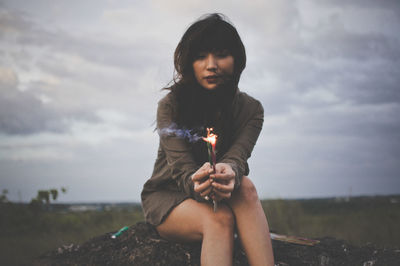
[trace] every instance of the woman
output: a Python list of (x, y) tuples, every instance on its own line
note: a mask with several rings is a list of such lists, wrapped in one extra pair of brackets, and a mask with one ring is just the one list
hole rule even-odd
[[(211, 14), (197, 21), (187, 29), (177, 47), (174, 56), (176, 76), (168, 94), (159, 103), (157, 114), (157, 127), (160, 133), (160, 143), (152, 177), (145, 183), (142, 193), (142, 204), (146, 220), (155, 226), (162, 237), (169, 240), (184, 242), (202, 241), (201, 265), (232, 265), (234, 232), (235, 228), (251, 265), (273, 265), (273, 257), (268, 224), (254, 185), (247, 176), (249, 172), (247, 161), (255, 144), (263, 124), (263, 108), (259, 101), (238, 90), (238, 83), (246, 62), (245, 48), (235, 28), (219, 14)], [(216, 173), (210, 166), (208, 161), (207, 144), (203, 141), (192, 141), (200, 136), (204, 136), (207, 128), (213, 128), (218, 137), (216, 148)], [(213, 201), (218, 202), (218, 209), (213, 210)], [(186, 129), (191, 134), (177, 134)]]

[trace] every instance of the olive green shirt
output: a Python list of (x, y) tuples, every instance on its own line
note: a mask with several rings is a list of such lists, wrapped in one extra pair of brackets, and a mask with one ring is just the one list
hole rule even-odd
[[(191, 151), (191, 145), (184, 139), (174, 136), (168, 136), (160, 135), (160, 139), (157, 158), (151, 178), (145, 183), (141, 194), (142, 202), (142, 206), (146, 221), (156, 226), (162, 223), (172, 209), (186, 199), (191, 198), (202, 201), (193, 191), (193, 183), (190, 176), (205, 162), (196, 162)], [(250, 156), (262, 128), (264, 115), (262, 106), (260, 102), (243, 92), (238, 91), (234, 99), (232, 107), (233, 117), (233, 140), (232, 144), (227, 152), (221, 156), (217, 163), (229, 163), (235, 173), (235, 189), (240, 186), (240, 182), (243, 175), (248, 175), (249, 171), (247, 161)], [(168, 128), (173, 122), (173, 114), (176, 109), (176, 102), (171, 92), (159, 101), (157, 113), (157, 129)]]

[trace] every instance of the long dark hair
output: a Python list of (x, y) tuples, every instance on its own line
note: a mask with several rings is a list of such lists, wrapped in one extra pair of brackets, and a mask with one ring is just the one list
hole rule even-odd
[[(178, 126), (193, 129), (199, 129), (199, 134), (204, 134), (205, 127), (213, 127), (219, 136), (218, 146), (220, 155), (226, 152), (231, 143), (232, 122), (233, 122), (231, 107), (238, 88), (238, 83), (242, 72), (246, 64), (246, 57), (245, 48), (237, 31), (224, 15), (216, 13), (202, 17), (191, 25), (185, 32), (175, 50), (174, 57), (175, 74), (174, 76), (173, 85), (167, 88), (173, 93), (177, 103), (177, 108), (174, 119)], [(226, 78), (225, 82), (216, 89), (209, 91), (200, 86), (195, 77), (193, 67), (193, 63), (198, 55), (203, 52), (217, 52), (219, 51), (227, 51), (234, 59), (234, 70), (232, 75)], [(206, 145), (200, 144), (201, 148)]]

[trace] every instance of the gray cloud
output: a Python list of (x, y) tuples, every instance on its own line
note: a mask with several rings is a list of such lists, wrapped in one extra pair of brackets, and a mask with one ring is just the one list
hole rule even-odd
[[(322, 89), (336, 97), (338, 101), (356, 104), (365, 104), (400, 103), (400, 92), (397, 85), (400, 81), (399, 65), (400, 51), (400, 40), (392, 36), (374, 32), (359, 33), (348, 31), (341, 22), (329, 24), (328, 28), (322, 26), (311, 31), (308, 35), (313, 37), (304, 38), (300, 36), (301, 31), (295, 32), (285, 41), (285, 35), (279, 37), (278, 44), (267, 44), (267, 48), (259, 52), (263, 56), (253, 59), (259, 69), (254, 69), (252, 79), (274, 77), (280, 86), (280, 90), (265, 97), (266, 104), (272, 108), (272, 112), (279, 111), (288, 111), (291, 105), (301, 104), (299, 96), (307, 94), (313, 91)], [(316, 101), (312, 103), (308, 102), (308, 108), (321, 107), (329, 103)], [(261, 75), (254, 75), (256, 71), (261, 72)], [(284, 90), (286, 94), (279, 92)], [(303, 29), (309, 31), (312, 29)]]
[(70, 122), (74, 120), (84, 120), (92, 122), (98, 122), (98, 118), (94, 115), (86, 111), (80, 110), (75, 110), (71, 112), (61, 112), (45, 104), (35, 95), (30, 91), (21, 91), (17, 89), (18, 79), (14, 71), (8, 69), (0, 68), (0, 132), (7, 134), (32, 134), (42, 132), (47, 132), (64, 133), (68, 131)]
[(2, 10), (2, 16), (0, 16), (0, 22), (3, 28), (2, 35), (3, 41), (9, 41), (12, 43), (23, 46), (35, 46), (50, 50), (50, 53), (61, 52), (74, 55), (79, 55), (92, 62), (117, 67), (124, 69), (139, 69), (153, 65), (156, 63), (153, 56), (155, 52), (159, 51), (163, 44), (150, 39), (141, 38), (133, 41), (128, 39), (126, 43), (116, 42), (113, 43), (113, 40), (94, 32), (86, 35), (68, 33), (61, 29), (57, 28), (50, 30), (40, 26), (35, 21), (31, 20), (29, 15), (25, 13), (7, 10)]
[(395, 12), (399, 12), (399, 8), (398, 1), (396, 0), (384, 0), (380, 1), (368, 0), (358, 0), (348, 1), (344, 0), (328, 1), (319, 1), (317, 0), (312, 2), (316, 5), (328, 6), (333, 7), (331, 6), (343, 8), (350, 6), (358, 8), (383, 9), (391, 10), (391, 11)]
[[(45, 27), (36, 21), (31, 19), (29, 14), (13, 10), (4, 9), (0, 19), (7, 33), (2, 36), (3, 40), (2, 45), (6, 50), (5, 56), (1, 61), (6, 65), (10, 65), (26, 72), (39, 72), (46, 79), (49, 74), (51, 79), (56, 79), (57, 84), (50, 84), (46, 81), (38, 80), (20, 82), (24, 87), (24, 92), (13, 92), (21, 94), (12, 99), (2, 98), (3, 108), (7, 109), (2, 118), (2, 125), (3, 131), (9, 134), (18, 132), (33, 133), (49, 130), (56, 132), (66, 132), (72, 121), (81, 120), (94, 123), (99, 121), (94, 113), (103, 108), (107, 109), (114, 108), (125, 113), (142, 111), (151, 106), (142, 101), (138, 101), (139, 97), (145, 97), (142, 86), (142, 79), (149, 75), (154, 75), (149, 68), (158, 65), (160, 61), (155, 55), (160, 49), (160, 43), (144, 38), (122, 42), (93, 33), (84, 35), (67, 32), (61, 29)], [(14, 110), (20, 110), (22, 106), (29, 106), (31, 112), (25, 115)], [(38, 99), (42, 94), (49, 98), (53, 101), (45, 104)], [(136, 125), (139, 121), (140, 126), (146, 126), (151, 123), (132, 119)], [(123, 92), (127, 97), (111, 97)], [(148, 117), (152, 116), (152, 112), (146, 112)], [(139, 104), (131, 104), (136, 100)]]

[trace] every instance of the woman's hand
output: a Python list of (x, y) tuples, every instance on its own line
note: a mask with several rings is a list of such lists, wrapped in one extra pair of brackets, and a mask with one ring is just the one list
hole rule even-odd
[(225, 163), (217, 163), (216, 166), (216, 173), (211, 174), (210, 177), (213, 194), (212, 196), (213, 200), (219, 201), (223, 199), (229, 199), (231, 196), (234, 189), (235, 181), (235, 173), (232, 169), (230, 165)]
[(210, 174), (213, 173), (213, 169), (211, 168), (210, 163), (206, 162), (203, 166), (198, 169), (192, 176), (192, 180), (194, 184), (194, 191), (204, 198), (204, 197), (208, 197), (212, 189), (211, 183), (213, 182), (209, 177)]

